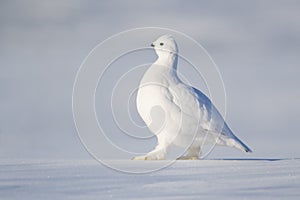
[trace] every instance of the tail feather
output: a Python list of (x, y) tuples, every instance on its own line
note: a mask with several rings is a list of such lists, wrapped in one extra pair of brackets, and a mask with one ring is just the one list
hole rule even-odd
[(224, 139), (226, 144), (225, 145), (237, 148), (245, 152), (247, 152), (251, 153), (252, 151), (249, 147), (242, 142), (238, 137), (236, 137), (232, 131), (227, 124), (227, 123), (224, 122), (224, 126), (222, 131), (221, 133), (221, 137), (225, 137), (222, 139)]
[(216, 138), (216, 141), (219, 146), (220, 145), (234, 147), (243, 151), (244, 152), (250, 153), (253, 151), (239, 139), (236, 136), (232, 137), (224, 136), (220, 136), (222, 137)]
[(249, 147), (236, 137), (234, 140), (233, 138), (235, 145), (233, 146), (243, 151), (248, 153), (252, 153), (252, 151)]

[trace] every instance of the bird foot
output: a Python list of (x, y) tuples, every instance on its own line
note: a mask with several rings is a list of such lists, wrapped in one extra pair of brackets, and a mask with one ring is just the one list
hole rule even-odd
[(146, 156), (137, 156), (132, 158), (132, 160), (164, 160), (164, 158), (150, 156), (144, 155)]
[(137, 157), (133, 157), (132, 160), (148, 160), (147, 157), (148, 156), (135, 156)]
[(195, 156), (182, 156), (176, 159), (177, 160), (199, 160), (199, 157)]

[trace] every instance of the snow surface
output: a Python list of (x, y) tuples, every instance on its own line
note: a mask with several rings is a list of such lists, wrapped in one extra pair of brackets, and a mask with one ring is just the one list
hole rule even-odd
[[(94, 161), (33, 161), (29, 162), (13, 161), (2, 161), (0, 165), (0, 199), (71, 199), (160, 199), (237, 199), (300, 199), (300, 159), (256, 159), (238, 160), (229, 159), (226, 160), (177, 161), (169, 167), (155, 172), (144, 174), (128, 174), (115, 171), (105, 167)], [(120, 166), (133, 169), (138, 168), (146, 168), (159, 162), (169, 162), (167, 161), (138, 161), (123, 160), (119, 161), (114, 161)]]

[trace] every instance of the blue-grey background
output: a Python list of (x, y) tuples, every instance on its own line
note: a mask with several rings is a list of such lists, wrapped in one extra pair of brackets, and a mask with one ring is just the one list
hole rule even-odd
[(229, 148), (218, 147), (209, 157), (300, 157), (299, 136), (300, 112), (300, 77), (300, 2), (291, 0), (239, 1), (240, 0), (218, 1), (91, 1), (76, 0), (44, 1), (34, 0), (22, 1), (12, 0), (10, 1), (0, 1), (0, 142), (0, 159), (64, 159), (85, 158), (89, 156), (79, 141), (72, 117), (72, 88), (76, 73), (81, 63), (93, 47), (110, 36), (124, 30), (137, 27), (152, 26), (171, 28), (185, 33), (194, 38), (205, 47), (219, 67), (225, 84), (227, 97), (227, 120), (235, 133), (255, 151), (250, 156)]

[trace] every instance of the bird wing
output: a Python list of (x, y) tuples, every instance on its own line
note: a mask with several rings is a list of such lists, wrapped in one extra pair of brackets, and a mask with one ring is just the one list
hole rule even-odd
[(193, 91), (197, 96), (199, 103), (200, 107), (204, 107), (205, 106), (209, 117), (208, 117), (210, 121), (210, 127), (208, 131), (219, 134), (220, 133), (221, 138), (230, 138), (234, 139), (235, 143), (233, 146), (235, 146), (246, 152), (252, 152), (252, 150), (246, 145), (237, 137), (234, 134), (225, 121), (222, 116), (214, 105), (208, 97), (200, 91), (195, 88), (191, 88)]
[(190, 89), (195, 95), (196, 96), (199, 103), (199, 107), (200, 107), (202, 112), (206, 119), (205, 122), (208, 127), (206, 127), (208, 131), (212, 132), (219, 133), (222, 135), (232, 138), (236, 138), (231, 130), (228, 126), (227, 124), (220, 113), (207, 96), (199, 90), (195, 88), (191, 87)]
[(182, 113), (195, 119), (199, 119), (199, 121), (201, 128), (210, 132), (223, 135), (232, 138), (236, 138), (231, 130), (226, 123), (222, 116), (216, 108), (208, 97), (203, 93), (197, 89), (187, 85), (183, 83), (180, 83), (172, 87), (164, 87), (165, 91), (165, 95), (169, 100), (172, 104), (173, 108), (175, 106)]
[(170, 100), (180, 111), (181, 112), (186, 115), (194, 118), (194, 117), (198, 118), (198, 116), (197, 116), (199, 112), (195, 108), (199, 109), (199, 103), (196, 96), (195, 95), (190, 89), (190, 88), (183, 84), (177, 84), (176, 86), (167, 88), (168, 95)]
[(172, 107), (176, 107), (180, 113), (191, 117), (191, 120), (195, 119), (199, 119), (199, 126), (204, 130), (214, 135), (221, 140), (216, 141), (223, 145), (225, 144), (227, 145), (234, 146), (246, 152), (252, 152), (250, 148), (246, 145), (237, 137), (233, 133), (217, 109), (208, 97), (200, 91), (195, 88), (182, 84), (173, 88), (169, 88), (166, 90), (168, 98), (170, 98), (170, 102), (172, 102)]

